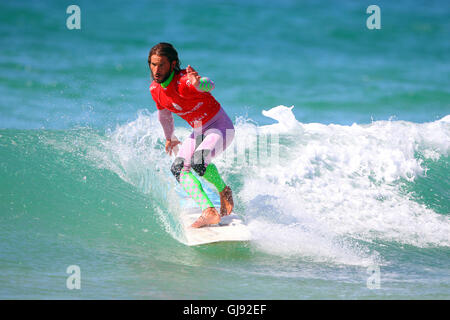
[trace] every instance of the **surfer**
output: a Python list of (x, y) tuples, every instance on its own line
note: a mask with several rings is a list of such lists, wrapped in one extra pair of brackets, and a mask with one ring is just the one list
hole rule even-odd
[[(198, 228), (211, 224), (219, 223), (222, 216), (230, 214), (234, 206), (231, 188), (225, 184), (219, 173), (217, 168), (211, 161), (226, 149), (234, 138), (234, 127), (232, 122), (221, 106), (210, 92), (214, 87), (213, 81), (206, 77), (201, 77), (189, 64), (186, 69), (181, 69), (177, 51), (170, 43), (159, 43), (149, 51), (148, 62), (153, 81), (150, 85), (150, 91), (158, 111), (158, 118), (162, 126), (166, 140), (165, 151), (170, 155), (175, 152), (174, 147), (181, 143), (174, 135), (173, 112), (188, 122), (193, 129), (192, 133), (182, 144), (171, 166), (171, 171), (177, 180), (188, 194), (202, 209), (202, 214), (191, 226)], [(216, 187), (220, 197), (220, 214), (215, 208), (202, 187), (201, 182), (192, 174), (191, 169)]]

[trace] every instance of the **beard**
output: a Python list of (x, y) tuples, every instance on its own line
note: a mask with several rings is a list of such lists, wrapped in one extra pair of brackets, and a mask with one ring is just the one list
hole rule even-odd
[(159, 75), (159, 79), (156, 79), (155, 76), (151, 70), (151, 73), (152, 79), (156, 82), (160, 84), (165, 82), (170, 76), (173, 70), (173, 68), (169, 68), (171, 69), (165, 74), (157, 74)]

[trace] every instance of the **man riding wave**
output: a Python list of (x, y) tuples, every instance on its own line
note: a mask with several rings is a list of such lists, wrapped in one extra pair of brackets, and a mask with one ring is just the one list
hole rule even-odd
[[(185, 69), (181, 70), (177, 51), (170, 43), (159, 43), (150, 50), (148, 61), (153, 81), (150, 85), (150, 91), (158, 111), (158, 118), (162, 126), (166, 140), (165, 150), (170, 156), (174, 151), (174, 147), (181, 143), (174, 135), (173, 112), (185, 120), (193, 128), (193, 132), (182, 144), (171, 167), (171, 171), (183, 188), (202, 210), (202, 214), (191, 226), (197, 228), (218, 223), (222, 216), (230, 214), (234, 206), (231, 188), (225, 184), (219, 173), (217, 168), (211, 161), (220, 154), (231, 144), (235, 133), (233, 123), (218, 102), (210, 93), (214, 88), (214, 83), (208, 77), (200, 77), (196, 71), (190, 65)], [(202, 185), (191, 171), (192, 168), (198, 175), (214, 185), (220, 196), (220, 215), (215, 208), (203, 189)]]

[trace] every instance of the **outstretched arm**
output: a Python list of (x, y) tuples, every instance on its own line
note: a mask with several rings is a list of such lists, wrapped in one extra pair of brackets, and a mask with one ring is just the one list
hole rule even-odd
[(198, 92), (209, 92), (213, 90), (215, 86), (213, 81), (210, 79), (206, 77), (200, 77), (196, 71), (189, 65), (186, 69), (188, 79)]

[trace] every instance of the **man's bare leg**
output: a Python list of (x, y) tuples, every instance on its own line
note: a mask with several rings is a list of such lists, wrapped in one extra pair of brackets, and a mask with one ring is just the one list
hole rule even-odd
[(220, 210), (220, 216), (223, 216), (228, 215), (232, 212), (234, 205), (231, 187), (227, 186), (219, 193), (220, 197), (220, 201), (221, 205)]

